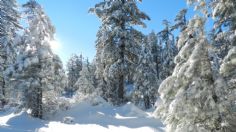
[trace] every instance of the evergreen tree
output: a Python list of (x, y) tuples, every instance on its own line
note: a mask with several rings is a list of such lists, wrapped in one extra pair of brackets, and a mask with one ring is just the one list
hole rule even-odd
[(158, 77), (159, 77), (160, 68), (161, 64), (161, 47), (158, 43), (158, 41), (156, 33), (153, 31), (147, 36), (147, 42), (150, 48), (151, 54), (153, 59), (153, 63), (155, 63), (156, 67), (157, 78)]
[(234, 0), (224, 0), (226, 1), (220, 0), (214, 0), (216, 1), (211, 1), (210, 5), (212, 9), (212, 16), (215, 21), (215, 28), (220, 27), (227, 26), (229, 29), (229, 31), (235, 32), (234, 29), (236, 29), (236, 23), (235, 25), (236, 17), (235, 15), (236, 9), (235, 3), (236, 4)]
[(236, 98), (235, 94), (236, 96), (236, 70), (235, 68), (236, 64), (236, 60), (235, 62), (236, 58), (235, 56), (236, 54), (236, 47), (234, 46), (235, 47), (231, 48), (227, 55), (224, 59), (220, 68), (220, 74), (222, 75), (226, 82), (228, 93), (225, 95), (229, 97), (227, 98), (230, 104), (232, 104), (232, 108), (236, 109), (234, 108), (236, 108), (235, 102)]
[(127, 62), (126, 68), (127, 66), (126, 75), (127, 73), (126, 77), (125, 82), (126, 80), (126, 86), (128, 85), (132, 85), (134, 82), (133, 77), (135, 73), (135, 70), (137, 66), (139, 60), (139, 56), (141, 52), (142, 48), (142, 46), (146, 38), (146, 37), (142, 32), (135, 30), (132, 31), (133, 37), (133, 42), (132, 42), (133, 44), (128, 47), (130, 50), (129, 55), (128, 53), (129, 57), (129, 61), (130, 60), (132, 61)]
[[(203, 26), (204, 22), (202, 18), (198, 17), (194, 17), (189, 23), (187, 28), (184, 32), (180, 37), (178, 45), (182, 47), (179, 53), (175, 58), (176, 66), (172, 75), (162, 82), (159, 91), (163, 104), (157, 108), (156, 112), (164, 121), (167, 125), (167, 130), (171, 132), (174, 131), (178, 132), (187, 131), (205, 132), (212, 131), (218, 131), (223, 129), (222, 126), (224, 123), (223, 117), (222, 115), (228, 111), (224, 109), (219, 109), (224, 105), (224, 101), (220, 100), (219, 93), (223, 93), (224, 89), (215, 89), (215, 84), (212, 73), (211, 66), (208, 54), (208, 43), (206, 38), (204, 34), (204, 30)], [(183, 34), (191, 34), (192, 38), (185, 38), (189, 36), (182, 35)]]
[[(217, 97), (218, 102), (222, 102), (220, 111), (223, 115), (220, 120), (223, 122), (220, 127), (222, 131), (235, 131), (235, 127), (234, 120), (235, 120), (233, 112), (235, 111), (235, 84), (233, 80), (235, 79), (235, 74), (234, 70), (235, 64), (234, 59), (235, 61), (235, 51), (236, 37), (235, 33), (236, 27), (236, 19), (235, 12), (236, 14), (235, 0), (218, 0), (210, 1), (212, 0), (206, 1), (203, 0), (199, 1), (193, 1), (189, 3), (195, 5), (198, 9), (202, 9), (213, 18), (214, 22), (213, 32), (210, 38), (214, 47), (215, 52), (217, 55), (216, 60), (214, 64), (218, 67), (219, 64), (221, 64), (220, 68), (220, 71), (218, 71), (219, 75), (214, 78), (217, 78), (215, 89), (222, 92), (217, 92)], [(210, 9), (207, 8), (210, 7)]]
[(138, 106), (139, 106), (144, 109), (148, 109), (152, 107), (155, 103), (157, 98), (157, 83), (156, 62), (155, 62), (153, 57), (152, 50), (151, 50), (153, 45), (151, 43), (147, 43), (142, 46), (142, 51), (139, 58), (139, 62), (138, 65), (135, 70), (134, 79), (134, 91), (132, 97), (133, 102)]
[(170, 22), (166, 20), (163, 20), (163, 24), (165, 27), (165, 29), (158, 33), (159, 40), (161, 47), (162, 45), (161, 54), (161, 66), (159, 70), (159, 79), (163, 80), (172, 74), (175, 65), (174, 62), (174, 57), (176, 56), (177, 52), (177, 48), (175, 44), (174, 34), (173, 36), (172, 31), (172, 30), (170, 26)]
[(221, 58), (225, 57), (224, 58), (220, 67), (220, 74), (223, 78), (226, 85), (222, 85), (222, 81), (219, 86), (219, 88), (226, 87), (226, 90), (225, 90), (227, 94), (223, 94), (225, 95), (220, 97), (225, 98), (226, 98), (229, 105), (226, 105), (224, 108), (228, 110), (228, 113), (225, 113), (226, 126), (225, 126), (227, 131), (235, 131), (235, 127), (234, 123), (235, 119), (234, 114), (236, 107), (235, 103), (236, 99), (236, 82), (235, 84), (236, 74), (235, 68), (236, 64), (236, 33), (236, 4), (234, 0), (215, 0), (217, 1), (212, 1), (211, 5), (212, 7), (212, 15), (215, 21), (214, 27), (216, 27), (213, 29), (221, 29), (224, 31), (216, 37), (221, 39), (224, 43), (220, 44), (220, 46), (222, 54)]
[(0, 107), (6, 103), (6, 98), (9, 98), (9, 94), (10, 90), (8, 89), (7, 88), (6, 84), (8, 84), (8, 77), (4, 75), (5, 70), (12, 64), (14, 63), (16, 54), (15, 48), (16, 50), (16, 46), (14, 38), (16, 37), (16, 32), (20, 27), (18, 22), (19, 20), (19, 13), (17, 9), (17, 5), (15, 0), (0, 0)]
[(74, 86), (76, 82), (80, 77), (80, 73), (82, 70), (83, 61), (83, 57), (82, 54), (79, 56), (75, 54), (73, 54), (70, 58), (68, 62), (67, 63), (67, 70), (68, 74), (67, 72), (68, 80), (68, 85), (66, 89), (67, 93), (68, 93), (72, 96), (74, 92), (78, 90), (79, 87), (76, 87)]
[(97, 82), (97, 88), (99, 89), (98, 91), (100, 96), (105, 97), (106, 89), (109, 89), (106, 86), (105, 80), (104, 79), (103, 72), (105, 68), (105, 65), (102, 57), (103, 57), (102, 55), (105, 42), (104, 44), (103, 40), (104, 41), (106, 36), (103, 31), (107, 31), (105, 29), (105, 27), (101, 26), (100, 27), (98, 31), (97, 36), (98, 39), (96, 41), (96, 48), (95, 63), (94, 61), (96, 69), (95, 71), (95, 75)]
[(215, 40), (214, 38), (215, 45), (214, 45), (217, 52), (219, 54), (219, 58), (223, 59), (231, 48), (236, 45), (236, 39), (235, 34), (236, 26), (235, 21), (236, 23), (236, 18), (235, 14), (236, 10), (236, 5), (234, 0), (228, 0), (224, 1), (220, 0), (215, 0), (210, 3), (212, 10), (212, 16), (215, 22), (214, 25), (214, 29), (212, 29), (216, 32), (215, 35)]
[(42, 118), (46, 116), (46, 112), (50, 113), (55, 110), (55, 103), (60, 92), (63, 88), (65, 84), (63, 71), (62, 68), (62, 64), (58, 56), (52, 53), (49, 43), (53, 38), (55, 30), (46, 14), (44, 12), (41, 6), (34, 0), (30, 0), (30, 1), (23, 5), (24, 9), (25, 16), (27, 17), (28, 27), (25, 31), (24, 35), (25, 39), (24, 42), (24, 46), (22, 46), (18, 56), (17, 55), (17, 60), (14, 66), (8, 70), (8, 75), (11, 75), (12, 84), (14, 84), (15, 88), (22, 91), (22, 100), (25, 107), (31, 109), (31, 115), (38, 118)]
[(220, 68), (220, 75), (223, 77), (218, 79), (219, 80), (218, 82), (217, 89), (224, 89), (225, 92), (224, 93), (220, 95), (220, 99), (224, 101), (224, 105), (221, 108), (227, 110), (227, 112), (223, 113), (224, 117), (222, 120), (224, 121), (224, 130), (228, 132), (228, 131), (231, 132), (235, 131), (235, 117), (234, 115), (236, 107), (235, 101), (236, 99), (236, 81), (235, 83), (236, 77), (236, 68), (235, 70), (236, 64), (236, 56), (235, 58), (236, 52), (236, 48), (234, 45), (234, 47), (230, 49), (227, 55), (224, 59)]
[(74, 86), (78, 88), (78, 92), (83, 93), (81, 94), (87, 95), (92, 94), (95, 90), (95, 67), (91, 64), (89, 63), (88, 58), (87, 60), (83, 65), (82, 71), (80, 73), (80, 77)]
[(199, 10), (208, 17), (213, 19), (214, 23), (214, 26), (212, 30), (211, 37), (212, 44), (214, 47), (214, 49), (219, 58), (219, 63), (221, 63), (221, 62), (231, 48), (236, 39), (234, 36), (236, 27), (235, 20), (236, 22), (235, 11), (236, 9), (234, 0), (225, 0), (227, 1), (221, 0), (187, 0), (188, 4), (194, 5), (195, 9)]
[[(45, 85), (43, 81), (42, 84), (42, 88), (46, 88), (44, 89), (43, 90), (43, 102), (42, 106), (43, 112), (43, 118), (46, 119), (47, 119), (54, 115), (58, 110), (63, 109), (61, 105), (61, 104), (63, 100), (60, 100), (60, 96), (61, 96), (63, 91), (67, 85), (67, 80), (63, 66), (62, 62), (58, 55), (53, 54), (53, 57), (50, 63), (51, 63), (48, 67), (50, 66), (50, 68), (52, 71), (48, 75), (49, 78), (45, 79)], [(44, 72), (48, 72), (46, 71), (41, 71)]]
[(180, 29), (180, 32), (184, 31), (187, 25), (187, 18), (186, 20), (187, 9), (183, 9), (181, 10), (180, 10), (178, 14), (176, 16), (174, 22), (175, 20), (175, 22), (174, 26), (170, 27), (173, 29), (171, 30), (176, 29)]
[(101, 84), (97, 84), (101, 87), (102, 85), (102, 95), (105, 99), (114, 104), (117, 105), (121, 104), (124, 100), (124, 92), (125, 80), (127, 76), (126, 72), (129, 71), (127, 65), (132, 62), (134, 58), (137, 58), (135, 54), (133, 54), (132, 48), (135, 44), (134, 42), (135, 36), (134, 32), (137, 31), (131, 25), (138, 25), (145, 26), (145, 24), (141, 21), (149, 18), (147, 15), (139, 10), (136, 4), (136, 0), (115, 0), (117, 1), (110, 0), (106, 0), (95, 5), (95, 7), (90, 9), (90, 11), (97, 15), (102, 21), (102, 25), (98, 34), (97, 47), (97, 55), (99, 56), (96, 63), (96, 67), (101, 71), (95, 73), (100, 73), (99, 78)]

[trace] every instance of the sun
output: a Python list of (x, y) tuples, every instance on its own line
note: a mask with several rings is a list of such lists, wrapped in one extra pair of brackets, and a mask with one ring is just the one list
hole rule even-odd
[(49, 43), (51, 48), (54, 53), (58, 53), (62, 48), (62, 44), (60, 40), (56, 37), (55, 38), (55, 39), (50, 41)]

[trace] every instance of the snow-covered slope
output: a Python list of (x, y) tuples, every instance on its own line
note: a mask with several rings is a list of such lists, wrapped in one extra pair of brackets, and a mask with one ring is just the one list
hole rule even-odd
[[(0, 132), (23, 132), (27, 131), (50, 132), (70, 132), (87, 131), (106, 132), (110, 131), (114, 132), (118, 131), (122, 131), (149, 132), (164, 132), (164, 127), (160, 121), (153, 118), (149, 112), (145, 112), (139, 109), (129, 102), (125, 105), (120, 107), (113, 107), (106, 103), (103, 103), (96, 106), (92, 106), (91, 103), (83, 102), (73, 106), (70, 110), (60, 112), (51, 119), (53, 121), (44, 121), (30, 117), (26, 112), (22, 112), (14, 115), (13, 111), (4, 112), (0, 112)], [(67, 124), (62, 122), (66, 118), (73, 122)]]

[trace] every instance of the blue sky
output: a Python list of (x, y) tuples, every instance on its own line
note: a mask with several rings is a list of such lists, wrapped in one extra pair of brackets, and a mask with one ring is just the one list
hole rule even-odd
[[(90, 60), (92, 60), (96, 52), (95, 46), (96, 34), (101, 23), (97, 17), (92, 14), (88, 14), (88, 9), (93, 6), (98, 2), (103, 0), (37, 0), (42, 6), (56, 28), (56, 40), (54, 44), (54, 50), (61, 58), (64, 63), (66, 62), (72, 53), (80, 54), (81, 53)], [(151, 21), (146, 21), (147, 27), (146, 29), (140, 29), (146, 34), (153, 30), (156, 32), (160, 31), (163, 27), (162, 26), (162, 20), (165, 19), (172, 21), (179, 10), (187, 7), (185, 0), (143, 0), (143, 2), (138, 4), (141, 10), (150, 16)], [(19, 4), (27, 2), (27, 0), (18, 0)]]

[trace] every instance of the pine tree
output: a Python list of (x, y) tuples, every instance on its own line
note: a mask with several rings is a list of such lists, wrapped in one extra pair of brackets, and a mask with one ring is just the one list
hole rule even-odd
[(234, 42), (235, 44), (236, 39), (234, 36), (236, 27), (235, 20), (236, 22), (235, 12), (236, 8), (234, 0), (225, 0), (227, 1), (221, 0), (187, 0), (188, 4), (196, 6), (195, 7), (195, 9), (199, 10), (205, 15), (210, 18), (211, 17), (214, 21), (214, 27), (213, 27), (211, 35), (212, 43), (218, 56), (221, 60), (220, 61), (225, 57), (232, 46)]
[(214, 49), (220, 60), (219, 59), (219, 63), (221, 63), (223, 59), (227, 54), (233, 45), (235, 43), (236, 39), (234, 36), (236, 27), (235, 20), (236, 22), (235, 11), (236, 13), (235, 1), (231, 0), (221, 1), (223, 0), (217, 0), (213, 1), (209, 1), (208, 5), (211, 9), (210, 12), (212, 17), (214, 21), (214, 27), (212, 30), (212, 38)]
[(76, 87), (74, 86), (77, 81), (80, 77), (80, 73), (82, 70), (83, 61), (83, 57), (82, 54), (79, 56), (75, 54), (73, 54), (70, 58), (68, 62), (67, 63), (67, 70), (68, 74), (67, 72), (68, 80), (68, 85), (66, 89), (67, 92), (67, 94), (68, 92), (70, 96), (74, 95), (72, 94), (77, 91), (79, 87)]
[(187, 18), (186, 20), (187, 9), (183, 9), (181, 10), (180, 10), (178, 14), (176, 16), (175, 21), (174, 19), (175, 23), (174, 26), (170, 27), (173, 29), (171, 30), (176, 29), (180, 29), (180, 32), (184, 31), (187, 25)]
[(75, 87), (79, 88), (78, 89), (78, 92), (82, 94), (87, 95), (92, 94), (95, 90), (95, 67), (91, 64), (89, 63), (88, 58), (87, 60), (83, 65), (82, 71), (80, 73), (80, 77), (77, 81), (75, 85)]
[(150, 47), (151, 52), (154, 63), (153, 61), (154, 64), (155, 62), (156, 68), (157, 77), (159, 77), (160, 68), (161, 58), (161, 47), (158, 43), (158, 39), (156, 34), (153, 30), (147, 37), (147, 42)]
[(212, 9), (212, 16), (215, 21), (215, 28), (220, 27), (226, 26), (229, 27), (229, 30), (234, 32), (234, 29), (236, 29), (236, 23), (235, 25), (236, 18), (235, 13), (236, 9), (235, 2), (234, 0), (224, 0), (226, 1), (220, 0), (214, 0), (216, 1), (211, 1), (210, 5)]
[(142, 32), (135, 30), (132, 31), (133, 42), (132, 43), (134, 44), (129, 45), (128, 49), (129, 48), (130, 49), (129, 58), (132, 61), (128, 62), (127, 61), (126, 68), (127, 66), (126, 75), (127, 73), (126, 77), (125, 82), (126, 80), (126, 86), (128, 85), (132, 85), (134, 82), (133, 77), (135, 73), (135, 70), (137, 66), (139, 59), (139, 55), (142, 49), (142, 46), (144, 42), (146, 37)]
[(95, 5), (95, 7), (90, 9), (90, 11), (97, 15), (102, 21), (102, 25), (98, 34), (97, 47), (97, 55), (99, 56), (96, 63), (97, 65), (96, 67), (101, 71), (95, 73), (100, 73), (99, 77), (99, 86), (102, 87), (102, 95), (105, 99), (114, 104), (117, 105), (121, 104), (124, 100), (124, 92), (125, 80), (127, 76), (126, 71), (129, 71), (127, 67), (128, 63), (132, 63), (133, 59), (137, 58), (131, 49), (135, 44), (133, 41), (135, 38), (134, 32), (137, 31), (131, 25), (138, 25), (145, 26), (145, 24), (141, 21), (149, 18), (147, 15), (139, 10), (136, 4), (136, 0), (115, 0), (117, 1), (110, 0), (106, 0)]
[(234, 114), (236, 107), (235, 103), (236, 97), (235, 90), (236, 92), (236, 85), (235, 81), (236, 77), (236, 73), (235, 69), (236, 63), (236, 24), (235, 25), (236, 19), (236, 15), (235, 17), (236, 9), (236, 4), (234, 0), (228, 0), (224, 1), (220, 0), (215, 0), (217, 1), (212, 1), (211, 5), (212, 7), (212, 15), (215, 22), (214, 26), (214, 30), (218, 28), (223, 30), (220, 34), (216, 36), (216, 40), (220, 40), (224, 42), (225, 43), (220, 44), (220, 48), (222, 48), (220, 56), (221, 58), (225, 57), (224, 58), (220, 67), (220, 74), (223, 78), (224, 81), (219, 83), (219, 88), (221, 89), (226, 87), (226, 94), (225, 94), (220, 97), (228, 99), (226, 100), (228, 101), (224, 104), (229, 104), (223, 107), (229, 111), (223, 115), (225, 115), (226, 124), (225, 127), (227, 131), (235, 131), (235, 119), (236, 121)]
[(159, 42), (162, 47), (161, 50), (161, 66), (159, 70), (159, 79), (162, 80), (163, 80), (172, 74), (175, 65), (174, 62), (174, 58), (177, 54), (177, 48), (175, 44), (174, 34), (173, 36), (172, 31), (170, 24), (170, 22), (166, 20), (163, 20), (163, 24), (165, 27), (165, 29), (158, 33), (159, 40), (160, 40)]
[[(42, 118), (46, 116), (46, 112), (50, 112), (55, 110), (55, 104), (51, 104), (56, 101), (56, 96), (60, 94), (65, 84), (63, 71), (62, 68), (62, 64), (58, 56), (52, 53), (49, 43), (53, 38), (55, 30), (46, 14), (44, 12), (41, 6), (34, 0), (30, 0), (30, 1), (23, 5), (24, 9), (25, 16), (27, 17), (28, 27), (25, 31), (24, 36), (24, 46), (22, 46), (18, 56), (17, 55), (17, 60), (13, 67), (8, 70), (9, 75), (13, 74), (11, 79), (16, 89), (20, 90), (22, 93), (22, 99), (24, 107), (29, 108), (33, 117)], [(57, 75), (54, 74), (57, 73)]]
[[(212, 74), (211, 65), (208, 54), (208, 42), (204, 34), (204, 21), (202, 18), (195, 16), (189, 23), (187, 29), (181, 34), (180, 39), (178, 43), (178, 47), (182, 47), (175, 59), (176, 66), (172, 75), (162, 82), (159, 91), (163, 103), (157, 108), (156, 112), (164, 121), (167, 125), (167, 129), (171, 132), (174, 131), (178, 132), (187, 131), (205, 132), (212, 131), (217, 131), (222, 130), (222, 124), (224, 124), (223, 115), (227, 110), (219, 108), (224, 106), (224, 101), (220, 100), (219, 94), (225, 90), (223, 89), (216, 89)], [(190, 37), (182, 34), (188, 34), (192, 36)]]
[[(217, 63), (221, 64), (219, 72), (220, 73), (217, 77), (217, 82), (215, 88), (219, 91), (224, 91), (222, 92), (217, 92), (218, 102), (222, 102), (220, 111), (223, 115), (220, 120), (223, 122), (220, 127), (221, 127), (221, 131), (235, 131), (235, 118), (233, 113), (235, 108), (235, 84), (233, 80), (235, 79), (235, 74), (234, 70), (235, 64), (235, 51), (236, 37), (235, 33), (236, 27), (236, 17), (235, 15), (236, 11), (235, 0), (222, 0), (206, 1), (200, 0), (202, 1), (198, 1), (190, 2), (190, 4), (194, 4), (199, 8), (197, 9), (202, 9), (213, 18), (214, 22), (213, 32), (211, 36), (212, 42), (212, 46), (213, 44), (218, 59), (214, 65), (218, 65)], [(210, 7), (210, 10), (207, 8)]]
[(142, 45), (142, 49), (139, 58), (138, 66), (136, 67), (134, 77), (134, 91), (132, 97), (133, 102), (138, 106), (139, 106), (144, 109), (148, 109), (152, 107), (155, 103), (157, 98), (157, 84), (158, 86), (156, 67), (156, 63), (152, 53), (152, 43), (147, 43), (146, 41), (146, 43)]
[(105, 97), (106, 89), (109, 89), (106, 86), (105, 80), (104, 79), (103, 72), (105, 68), (105, 65), (102, 57), (103, 57), (102, 55), (105, 42), (104, 44), (103, 40), (104, 41), (106, 36), (103, 31), (107, 31), (105, 29), (105, 27), (101, 26), (100, 27), (97, 33), (96, 48), (95, 63), (94, 61), (96, 69), (95, 71), (95, 75), (97, 82), (97, 88), (99, 89), (98, 91), (100, 96)]
[(14, 38), (16, 37), (16, 31), (20, 28), (19, 23), (19, 13), (17, 9), (17, 5), (15, 0), (0, 0), (0, 106), (5, 104), (6, 102), (6, 98), (9, 98), (9, 94), (10, 90), (8, 88), (7, 90), (8, 78), (10, 77), (5, 76), (4, 73), (7, 68), (12, 64), (14, 63), (16, 54), (15, 48), (16, 50), (16, 46)]
[(229, 102), (232, 106), (232, 108), (236, 108), (235, 102), (236, 98), (235, 93), (236, 95), (236, 68), (235, 70), (236, 62), (236, 56), (235, 58), (236, 52), (236, 47), (231, 48), (227, 55), (224, 59), (220, 68), (220, 73), (223, 77), (225, 79), (228, 92), (225, 96), (229, 97), (227, 98)]
[[(224, 59), (221, 66), (221, 74), (223, 74), (223, 76), (227, 76), (230, 74), (233, 76), (234, 76), (234, 69), (231, 69), (233, 66), (235, 62), (234, 61), (235, 57), (234, 56), (235, 52), (236, 40), (236, 23), (235, 25), (236, 19), (236, 15), (235, 17), (236, 10), (235, 1), (233, 0), (228, 0), (224, 1), (220, 0), (215, 0), (217, 1), (212, 1), (211, 5), (212, 11), (212, 17), (214, 18), (215, 22), (214, 26), (214, 30), (217, 30), (218, 28), (218, 34), (215, 39), (217, 39), (213, 42), (223, 43), (220, 46), (221, 50), (222, 48), (221, 52), (223, 52), (223, 55), (219, 57)], [(225, 28), (224, 30), (221, 28)], [(230, 69), (230, 73), (227, 72), (229, 72)]]
[[(67, 84), (67, 80), (63, 66), (62, 62), (58, 55), (53, 54), (53, 57), (50, 63), (52, 63), (46, 68), (50, 67), (51, 71), (52, 70), (50, 74), (48, 74), (49, 79), (45, 79), (45, 82), (42, 83), (42, 88), (46, 88), (45, 89), (45, 90), (43, 89), (43, 102), (42, 106), (43, 112), (43, 118), (46, 119), (51, 118), (49, 117), (54, 115), (57, 111), (61, 109), (61, 103), (60, 97)], [(42, 72), (46, 72), (48, 71), (44, 71)]]
[(224, 59), (220, 68), (220, 75), (223, 77), (219, 79), (217, 87), (219, 89), (225, 89), (225, 93), (220, 95), (221, 98), (225, 100), (226, 100), (224, 104), (226, 104), (221, 108), (228, 110), (228, 111), (224, 113), (224, 125), (225, 131), (235, 131), (235, 120), (236, 120), (234, 115), (236, 107), (235, 103), (236, 97), (236, 81), (235, 83), (236, 75), (236, 69), (235, 71), (236, 63), (236, 56), (235, 58), (236, 52), (236, 48), (234, 45), (234, 47), (230, 49), (227, 55)]

